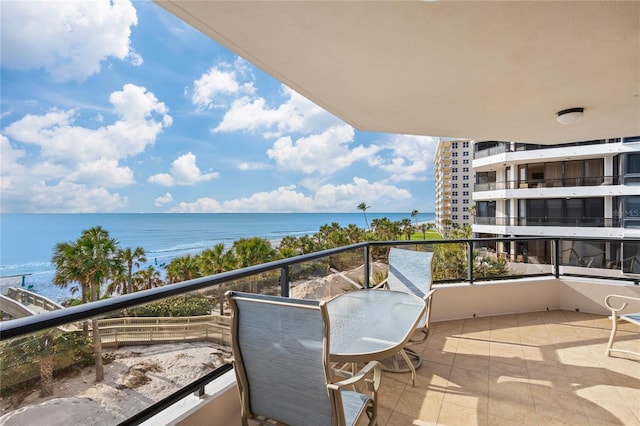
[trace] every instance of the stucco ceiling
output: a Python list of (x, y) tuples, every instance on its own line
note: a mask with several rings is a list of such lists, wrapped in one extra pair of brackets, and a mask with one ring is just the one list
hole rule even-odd
[[(522, 1), (500, 2), (487, 1), (377, 2), (301, 1), (214, 1), (156, 0), (157, 4), (324, 108), (359, 130), (488, 140), (507, 140), (546, 144), (614, 137), (640, 135), (640, 2), (592, 1)], [(568, 125), (556, 122), (557, 111), (582, 106), (585, 114), (581, 121)]]

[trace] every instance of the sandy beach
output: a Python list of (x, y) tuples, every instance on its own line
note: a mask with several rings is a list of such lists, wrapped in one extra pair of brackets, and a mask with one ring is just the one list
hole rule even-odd
[(66, 426), (79, 424), (88, 425), (110, 425), (117, 424), (171, 393), (192, 382), (223, 363), (231, 355), (213, 344), (204, 342), (168, 344), (146, 346), (131, 346), (113, 350), (105, 351), (105, 355), (113, 357), (113, 361), (104, 366), (105, 380), (95, 384), (95, 373), (93, 367), (86, 367), (75, 375), (55, 378), (55, 387), (53, 396), (41, 398), (37, 389), (27, 395), (21, 400), (15, 397), (2, 397), (1, 402), (1, 410), (0, 424), (10, 426), (40, 424), (51, 426), (62, 425)]

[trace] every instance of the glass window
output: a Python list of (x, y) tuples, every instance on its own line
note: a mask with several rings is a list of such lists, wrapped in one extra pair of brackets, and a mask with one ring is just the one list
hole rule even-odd
[(627, 167), (626, 173), (629, 174), (640, 174), (640, 153), (632, 153), (628, 154), (626, 159)]
[(463, 162), (463, 164), (469, 164), (469, 160), (468, 159), (464, 159)]
[(469, 184), (468, 183), (464, 183), (463, 186), (463, 188), (469, 188)]
[(465, 152), (467, 151), (463, 152), (463, 156), (469, 156), (469, 152)]
[(452, 148), (455, 149), (459, 148), (458, 147), (458, 143), (457, 142), (453, 142), (452, 144)]
[(457, 173), (458, 172), (458, 168), (456, 167), (455, 166), (452, 170), (453, 173)]
[(469, 176), (468, 175), (464, 175), (463, 178), (463, 180), (469, 180)]
[(468, 148), (469, 147), (469, 143), (470, 142), (467, 141), (463, 142), (463, 146), (464, 148)]

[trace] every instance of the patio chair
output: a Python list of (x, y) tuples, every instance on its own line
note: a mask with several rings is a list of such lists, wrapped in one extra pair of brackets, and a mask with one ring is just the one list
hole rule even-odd
[[(627, 307), (628, 303), (623, 301), (621, 306), (617, 308), (612, 305), (612, 299), (620, 299), (640, 302), (640, 297), (625, 296), (612, 294), (607, 296), (605, 299), (605, 304), (611, 311), (612, 328), (605, 355), (610, 356), (612, 352), (619, 352), (632, 354), (640, 356), (640, 353), (634, 351), (612, 347), (615, 335), (617, 331), (618, 314)], [(629, 322), (638, 326), (640, 326), (640, 312), (635, 312), (626, 314), (619, 315), (619, 319)]]
[[(400, 291), (413, 294), (424, 299), (427, 305), (425, 314), (415, 329), (422, 334), (419, 339), (411, 338), (410, 343), (422, 343), (428, 338), (430, 322), (432, 297), (435, 292), (431, 287), (432, 283), (432, 269), (433, 253), (394, 248), (392, 247), (388, 255), (389, 271), (387, 278), (376, 287), (382, 286), (390, 290)], [(411, 372), (412, 380), (415, 386), (415, 370), (421, 366), (422, 360), (419, 354), (410, 348), (406, 347), (399, 353), (400, 359), (395, 356), (383, 362), (384, 369), (388, 371), (405, 372)], [(407, 368), (400, 367), (399, 360), (403, 360), (407, 364)]]
[(385, 287), (391, 290), (407, 292), (415, 295), (424, 299), (427, 304), (425, 315), (418, 325), (416, 330), (422, 332), (422, 337), (411, 342), (423, 342), (428, 338), (430, 322), (431, 308), (432, 297), (436, 290), (431, 288), (432, 284), (432, 269), (433, 253), (394, 248), (391, 248), (389, 254), (389, 273), (387, 278), (383, 283)]
[[(243, 425), (247, 425), (249, 419), (262, 423), (296, 425), (353, 425), (366, 413), (371, 426), (377, 421), (377, 393), (381, 378), (381, 368), (378, 362), (372, 361), (351, 377), (333, 384), (330, 379), (331, 371), (329, 359), (329, 318), (324, 302), (313, 300), (303, 300), (228, 291), (226, 296), (232, 311), (232, 335), (233, 361), (240, 397)], [(356, 384), (365, 384), (367, 394), (354, 391)]]

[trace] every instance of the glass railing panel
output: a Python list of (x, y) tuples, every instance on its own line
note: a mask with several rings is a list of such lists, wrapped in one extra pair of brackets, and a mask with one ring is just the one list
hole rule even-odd
[[(214, 370), (230, 360), (230, 316), (218, 314), (218, 289), (214, 286), (196, 291), (109, 312), (89, 320), (68, 322), (0, 342), (0, 392), (3, 401), (0, 424), (19, 413), (22, 417), (12, 419), (20, 425), (38, 421), (28, 414), (33, 406), (55, 399), (56, 409), (71, 412), (82, 410), (91, 412), (91, 420), (97, 424), (118, 424)], [(76, 422), (83, 423), (85, 419), (75, 418)]]

